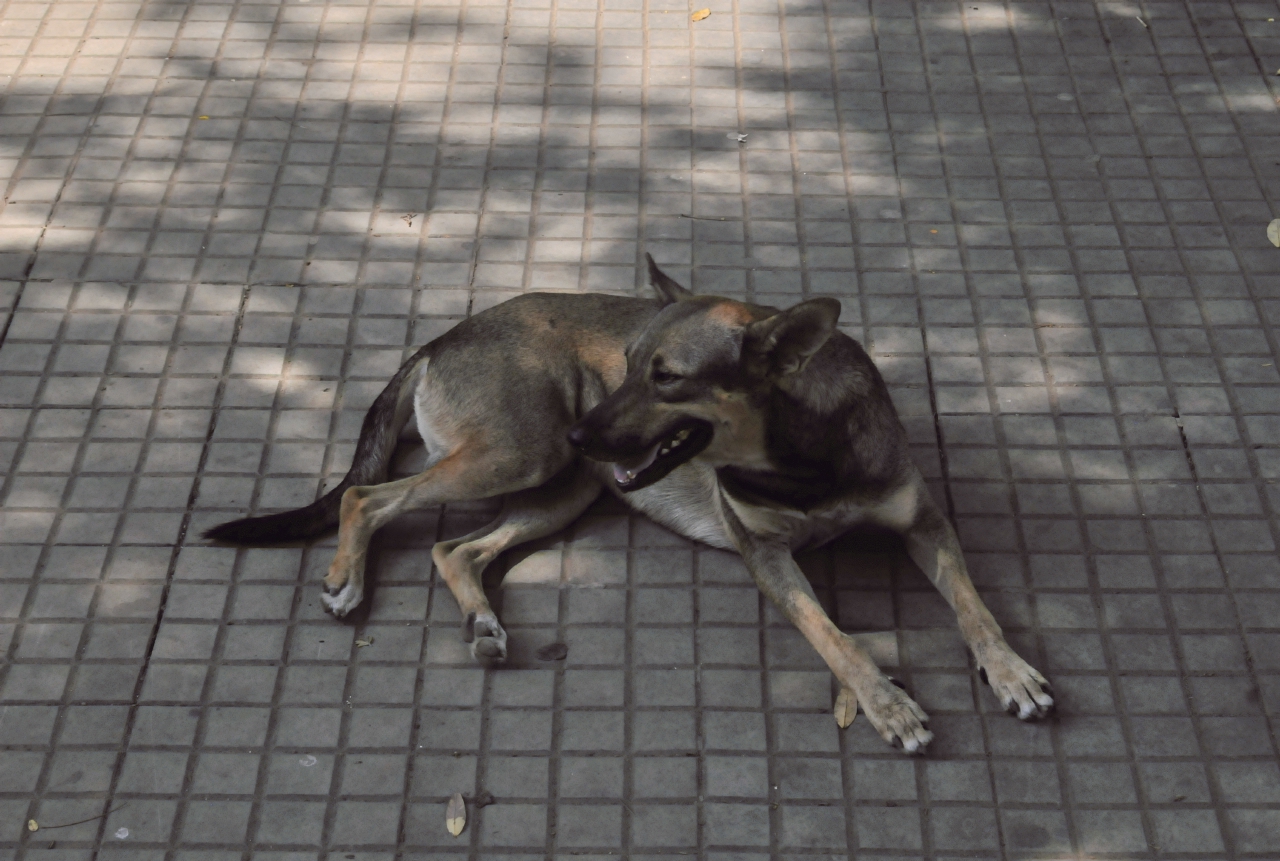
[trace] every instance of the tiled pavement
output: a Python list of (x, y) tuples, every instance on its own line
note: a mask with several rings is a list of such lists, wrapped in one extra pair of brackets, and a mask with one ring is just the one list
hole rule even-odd
[[(1274, 859), (1280, 856), (1280, 572), (1275, 545), (1280, 504), (1280, 254), (1264, 236), (1280, 207), (1280, 9), (1273, 2), (975, 2), (703, 0), (713, 14), (696, 25), (674, 0), (30, 2), (0, 2), (0, 279), (5, 325), (0, 357), (0, 650), (0, 860), (264, 861), (695, 856), (710, 859)], [(453, 602), (429, 570), (430, 543), (483, 521), (485, 508), (457, 506), (404, 519), (381, 538), (371, 610), (350, 625), (324, 617), (316, 583), (331, 547), (238, 552), (204, 545), (198, 530), (237, 513), (298, 505), (344, 471), (362, 411), (404, 355), (465, 315), (527, 289), (634, 291), (644, 249), (698, 289), (781, 303), (833, 294), (891, 382), (921, 463), (953, 510), (976, 578), (1015, 643), (1055, 680), (1062, 716), (1028, 727), (1002, 715), (974, 678), (942, 602), (889, 542), (852, 542), (804, 561), (821, 595), (845, 629), (899, 631), (887, 658), (932, 715), (938, 742), (925, 760), (887, 750), (861, 719), (841, 734), (830, 717), (830, 677), (795, 633), (764, 607), (738, 564), (602, 503), (567, 534), (505, 560), (517, 573), (496, 594), (513, 639), (513, 667), (485, 673), (466, 659)], [(456, 840), (444, 831), (444, 801), (453, 791), (494, 796)], [(564, 663), (538, 661), (537, 647), (566, 642)]]

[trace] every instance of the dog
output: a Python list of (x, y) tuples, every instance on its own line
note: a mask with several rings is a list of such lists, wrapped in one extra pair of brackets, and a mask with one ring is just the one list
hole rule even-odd
[[(607, 487), (634, 509), (690, 539), (739, 553), (757, 586), (799, 628), (885, 741), (909, 753), (922, 753), (932, 739), (925, 714), (822, 609), (791, 553), (828, 542), (858, 523), (887, 527), (903, 535), (909, 554), (950, 604), (981, 675), (1007, 710), (1025, 721), (1045, 717), (1055, 705), (1048, 681), (1013, 651), (970, 580), (956, 535), (908, 456), (907, 439), (882, 378), (861, 345), (836, 328), (841, 305), (833, 298), (812, 298), (784, 311), (725, 298), (694, 295), (662, 272), (646, 254), (656, 301), (615, 295), (535, 293), (517, 297), (469, 318), (419, 350), (393, 377), (364, 418), (351, 469), (339, 485), (312, 504), (293, 511), (232, 521), (206, 531), (205, 538), (243, 546), (303, 541), (338, 528), (337, 552), (324, 580), (323, 604), (337, 618), (361, 604), (368, 545), (374, 532), (401, 513), (450, 502), (505, 497), (496, 520), (476, 532), (435, 544), (431, 556), (460, 606), (473, 657), (505, 660), (507, 636), (481, 588), (481, 571), (504, 550), (565, 528)], [(385, 481), (398, 436), (412, 414), (427, 450), (428, 467), (415, 477)]]

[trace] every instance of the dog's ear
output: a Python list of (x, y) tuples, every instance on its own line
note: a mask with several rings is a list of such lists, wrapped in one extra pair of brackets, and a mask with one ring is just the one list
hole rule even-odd
[(841, 307), (837, 300), (830, 298), (818, 298), (803, 302), (773, 316), (748, 325), (744, 334), (743, 353), (750, 367), (762, 376), (778, 378), (799, 372), (807, 362), (826, 342), (835, 330)]
[(691, 297), (693, 294), (661, 271), (650, 254), (646, 253), (645, 256), (648, 264), (649, 280), (665, 306)]

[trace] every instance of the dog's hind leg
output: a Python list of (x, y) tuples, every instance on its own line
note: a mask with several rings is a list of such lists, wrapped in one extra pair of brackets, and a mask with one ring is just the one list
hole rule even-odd
[(540, 459), (512, 447), (496, 447), (477, 435), (459, 445), (420, 475), (383, 484), (348, 488), (342, 497), (337, 551), (324, 581), (323, 603), (334, 616), (342, 617), (358, 606), (363, 598), (363, 581), (369, 541), (376, 530), (402, 513), (444, 503), (485, 499), (536, 487), (556, 476), (573, 457), (566, 449), (562, 452), (543, 451)]
[(916, 481), (917, 507), (914, 522), (904, 532), (909, 555), (936, 586), (955, 612), (963, 638), (974, 655), (982, 679), (988, 683), (1006, 710), (1024, 720), (1032, 720), (1050, 715), (1054, 705), (1051, 688), (1045, 677), (1014, 652), (1004, 639), (1002, 630), (978, 594), (968, 574), (957, 536), (922, 481)]
[(506, 549), (551, 534), (572, 522), (593, 502), (603, 487), (590, 471), (580, 465), (572, 465), (547, 484), (508, 495), (499, 516), (486, 527), (461, 537), (437, 543), (432, 550), (433, 560), (458, 602), (463, 618), (463, 637), (470, 643), (473, 657), (498, 661), (505, 660), (507, 635), (491, 608), (482, 588), (481, 575), (488, 564)]

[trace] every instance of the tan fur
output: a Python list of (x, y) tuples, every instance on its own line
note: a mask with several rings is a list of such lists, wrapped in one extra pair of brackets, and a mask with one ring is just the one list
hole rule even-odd
[(754, 321), (755, 317), (747, 306), (739, 302), (727, 301), (712, 306), (707, 313), (708, 320), (713, 322), (722, 324), (730, 328), (741, 328)]
[(608, 390), (613, 390), (620, 386), (626, 374), (627, 367), (622, 345), (603, 337), (596, 337), (587, 333), (578, 339), (577, 351), (582, 363), (600, 376)]
[(714, 466), (732, 465), (764, 470), (770, 466), (766, 453), (764, 418), (760, 410), (751, 404), (747, 395), (739, 392), (727, 392), (717, 388), (710, 403), (691, 405), (689, 412), (712, 422), (717, 430), (711, 445), (699, 456)]

